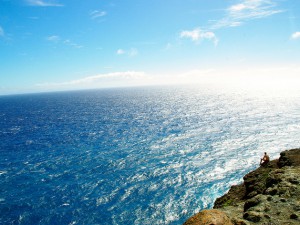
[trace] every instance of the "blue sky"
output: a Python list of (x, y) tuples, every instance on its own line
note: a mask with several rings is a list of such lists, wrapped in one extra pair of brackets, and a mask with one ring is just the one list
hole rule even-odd
[(0, 94), (6, 94), (32, 92), (142, 85), (215, 82), (226, 83), (234, 79), (255, 78), (255, 82), (270, 79), (291, 80), (294, 84), (300, 74), (300, 1), (296, 0), (150, 0), (85, 0), (0, 0)]

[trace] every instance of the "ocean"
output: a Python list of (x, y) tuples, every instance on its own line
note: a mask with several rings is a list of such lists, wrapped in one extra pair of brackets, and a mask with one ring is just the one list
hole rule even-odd
[(266, 90), (251, 93), (243, 90), (202, 87), (157, 86), (153, 87), (123, 88), (0, 96), (0, 224), (110, 224), (181, 224), (199, 210), (212, 207), (215, 199), (227, 192), (231, 185), (240, 183), (246, 173), (258, 167), (260, 158), (266, 150), (273, 159), (278, 158), (281, 151), (300, 146), (300, 92), (270, 93)]

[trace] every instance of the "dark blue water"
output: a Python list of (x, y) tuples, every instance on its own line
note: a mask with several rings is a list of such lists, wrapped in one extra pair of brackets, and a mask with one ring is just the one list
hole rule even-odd
[(275, 159), (282, 150), (300, 146), (300, 108), (299, 93), (282, 94), (248, 93), (241, 91), (219, 90), (197, 87), (153, 87), (151, 88), (115, 89), (39, 94), (8, 96), (0, 96), (0, 224), (181, 224), (190, 216), (202, 209), (212, 207), (215, 198), (226, 192), (231, 185), (241, 182), (243, 175), (258, 166), (259, 159), (265, 150)]

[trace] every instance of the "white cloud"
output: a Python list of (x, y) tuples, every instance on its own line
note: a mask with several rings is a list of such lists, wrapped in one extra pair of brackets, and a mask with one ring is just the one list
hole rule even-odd
[(212, 30), (215, 30), (223, 28), (232, 27), (237, 27), (245, 24), (247, 21), (257, 19), (268, 17), (275, 14), (281, 13), (284, 11), (277, 8), (277, 4), (272, 1), (274, 0), (240, 0), (238, 4), (232, 5), (225, 10), (225, 14), (220, 20), (214, 21), (210, 21), (210, 25), (207, 26), (206, 31), (197, 28), (193, 30), (186, 30), (181, 32), (180, 35), (181, 38), (189, 38), (194, 42), (198, 43), (202, 40), (207, 39), (213, 41), (216, 46), (218, 43), (218, 39), (215, 34)]
[(63, 44), (69, 46), (76, 48), (82, 48), (83, 46), (73, 42), (68, 39), (63, 40), (59, 37), (61, 36), (56, 35), (52, 35), (47, 37), (46, 36), (46, 40), (51, 42)]
[(56, 35), (51, 35), (53, 36), (49, 36), (45, 39), (52, 42), (56, 42), (60, 41), (60, 37)]
[(4, 32), (3, 28), (0, 26), (0, 38), (2, 36), (3, 37), (5, 33)]
[(64, 40), (63, 43), (66, 45), (76, 48), (83, 48), (83, 46), (73, 42), (67, 39), (68, 40)]
[(181, 38), (188, 38), (195, 42), (198, 42), (202, 40), (207, 39), (213, 41), (216, 46), (218, 44), (218, 40), (216, 36), (213, 32), (209, 31), (204, 31), (199, 28), (195, 28), (194, 30), (186, 30), (181, 32), (180, 35)]
[[(149, 85), (167, 85), (190, 84), (213, 85), (213, 87), (220, 87), (224, 88), (231, 87), (235, 87), (243, 89), (247, 88), (255, 90), (260, 89), (267, 92), (272, 89), (276, 94), (278, 90), (283, 89), (287, 90), (287, 93), (291, 93), (292, 89), (296, 90), (299, 95), (299, 91), (300, 80), (299, 76), (300, 68), (298, 65), (285, 65), (274, 67), (273, 65), (270, 67), (250, 67), (238, 68), (234, 67), (230, 68), (219, 68), (197, 69), (190, 71), (174, 73), (162, 73), (149, 75), (144, 72), (136, 71), (131, 71), (107, 73), (84, 77), (80, 79), (76, 79), (64, 82), (54, 83), (49, 82), (36, 84), (35, 89), (41, 91), (68, 90), (89, 89), (94, 88), (123, 87)], [(281, 92), (280, 95), (282, 97)]]
[(264, 18), (276, 14), (283, 12), (283, 10), (276, 9), (277, 4), (270, 0), (244, 0), (239, 3), (234, 5), (233, 5), (226, 9), (226, 15), (220, 20), (214, 23), (211, 27), (211, 29), (217, 29), (225, 27), (231, 27), (243, 25), (245, 21), (256, 19)]
[(291, 35), (291, 39), (297, 40), (295, 39), (300, 39), (300, 32), (296, 32)]
[(126, 53), (125, 52), (123, 49), (118, 49), (116, 54), (118, 55), (122, 55)]
[(248, 7), (244, 4), (236, 4), (238, 5), (234, 5), (229, 8), (231, 12), (232, 11), (240, 11), (245, 9)]
[(228, 25), (231, 27), (235, 27), (240, 26), (244, 23), (240, 22), (233, 22)]
[(95, 19), (101, 17), (103, 17), (107, 15), (107, 12), (103, 11), (100, 11), (96, 10), (90, 13), (90, 15), (91, 19)]
[(138, 55), (138, 50), (136, 48), (132, 48), (128, 50), (120, 49), (118, 49), (116, 53), (118, 55), (127, 55), (131, 57), (133, 57), (137, 55)]
[(133, 79), (133, 80), (145, 78), (147, 77), (145, 73), (143, 72), (129, 71), (125, 71), (127, 72), (117, 72), (113, 73), (101, 74), (84, 78), (82, 79), (74, 80), (67, 83), (71, 84), (90, 83), (105, 79), (112, 80), (120, 79), (125, 80), (129, 80)]
[(36, 84), (36, 86), (40, 88), (51, 89), (66, 89), (89, 88), (111, 87), (124, 86), (131, 86), (145, 84), (152, 79), (145, 72), (131, 71), (127, 71), (123, 72), (118, 72), (102, 74), (91, 76), (86, 77), (79, 79), (58, 83), (49, 83), (51, 82)]
[(26, 0), (27, 4), (33, 6), (48, 7), (59, 7), (64, 6), (64, 5), (51, 1), (52, 2), (47, 2), (43, 0)]
[(240, 4), (242, 6), (235, 5), (231, 6), (228, 10), (231, 17), (235, 19), (255, 19), (267, 17), (284, 11), (280, 10), (275, 10), (276, 4), (271, 1), (265, 0), (247, 0)]
[(273, 4), (272, 1), (267, 0), (243, 0), (241, 3), (230, 6), (228, 10), (229, 10), (230, 13), (235, 13), (244, 11), (249, 10), (255, 10), (259, 9), (262, 5), (267, 4), (265, 5)]

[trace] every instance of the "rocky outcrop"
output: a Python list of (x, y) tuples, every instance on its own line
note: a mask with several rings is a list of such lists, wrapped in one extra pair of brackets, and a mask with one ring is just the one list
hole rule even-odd
[[(231, 223), (235, 225), (250, 225), (254, 224), (277, 225), (286, 224), (293, 225), (300, 224), (300, 149), (292, 149), (281, 153), (279, 160), (273, 160), (266, 166), (260, 167), (244, 176), (244, 182), (239, 185), (232, 186), (228, 193), (216, 200), (214, 206), (215, 211), (211, 211), (211, 217), (214, 217), (213, 212), (224, 213), (230, 220)], [(203, 215), (202, 211), (189, 219), (185, 224), (194, 225), (203, 225), (205, 224), (216, 225), (219, 224), (215, 222), (207, 223), (200, 222)]]
[(205, 225), (233, 225), (233, 224), (228, 216), (223, 212), (219, 210), (213, 209), (209, 209), (211, 210), (204, 210), (195, 215), (187, 220), (184, 224), (185, 225), (194, 225), (198, 224)]

